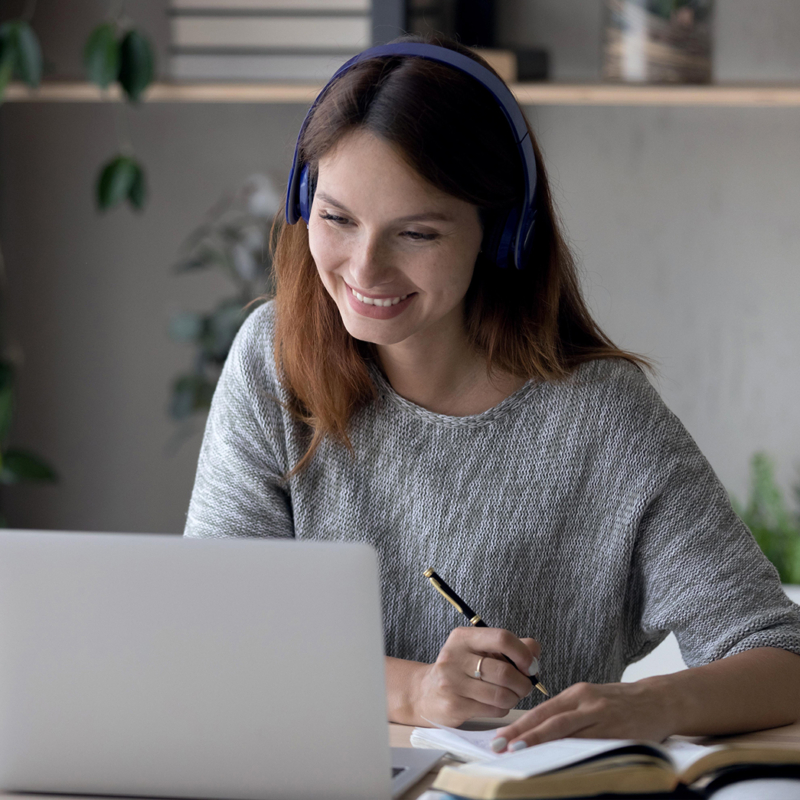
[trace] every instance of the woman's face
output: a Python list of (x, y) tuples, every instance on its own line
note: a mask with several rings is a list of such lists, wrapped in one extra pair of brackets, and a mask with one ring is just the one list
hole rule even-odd
[(355, 338), (383, 346), (411, 340), (429, 344), (433, 337), (456, 333), (463, 336), (463, 300), (470, 284), (483, 233), (477, 207), (434, 188), (404, 163), (391, 145), (367, 132), (357, 131), (344, 138), (334, 150), (320, 160), (318, 181), (310, 215), (309, 246), (323, 284), (336, 303), (347, 331)]

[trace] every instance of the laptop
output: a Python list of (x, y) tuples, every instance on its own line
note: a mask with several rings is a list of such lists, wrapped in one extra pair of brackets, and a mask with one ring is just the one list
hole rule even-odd
[(366, 544), (247, 539), (197, 540), (168, 535), (13, 531), (0, 532), (0, 789), (9, 791), (241, 800), (378, 799), (398, 796), (432, 768), (443, 752), (389, 747), (376, 553)]

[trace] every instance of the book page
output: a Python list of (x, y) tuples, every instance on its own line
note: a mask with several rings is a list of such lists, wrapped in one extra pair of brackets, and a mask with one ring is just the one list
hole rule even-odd
[(491, 750), (491, 742), (496, 736), (499, 728), (484, 730), (466, 730), (444, 726), (426, 719), (435, 729), (415, 728), (412, 734), (412, 743), (416, 746), (441, 748), (461, 758), (481, 762), (476, 768), (500, 771), (506, 776), (523, 778), (559, 769), (608, 752), (634, 745), (650, 747), (655, 755), (660, 755), (670, 761), (679, 774), (703, 757), (719, 747), (711, 747), (684, 741), (669, 741), (663, 744), (633, 740), (567, 738), (534, 746), (518, 752), (498, 754)]
[[(491, 762), (479, 764), (469, 764), (459, 768), (465, 772), (500, 774), (508, 778), (522, 779), (560, 769), (599, 755), (634, 745), (645, 746), (651, 744), (633, 740), (622, 740), (567, 738), (541, 744), (513, 753), (503, 754)], [(654, 755), (661, 754), (661, 748), (653, 744), (652, 749)]]
[(666, 741), (662, 746), (667, 752), (678, 773), (682, 773), (690, 766), (701, 758), (711, 752), (714, 748), (684, 741)]
[(472, 760), (483, 760), (495, 759), (500, 756), (490, 748), (491, 741), (496, 737), (499, 728), (484, 730), (466, 730), (444, 726), (426, 719), (435, 728), (415, 728), (412, 734), (411, 743), (415, 746), (429, 746), (441, 748), (455, 755)]

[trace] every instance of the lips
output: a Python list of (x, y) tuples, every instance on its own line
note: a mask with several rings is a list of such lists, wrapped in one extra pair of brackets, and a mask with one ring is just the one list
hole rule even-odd
[(388, 295), (376, 298), (363, 295), (345, 283), (348, 306), (360, 316), (372, 319), (387, 320), (398, 316), (404, 312), (417, 296), (416, 292), (403, 295)]
[(358, 300), (366, 305), (374, 305), (380, 307), (386, 307), (396, 305), (401, 301), (407, 298), (409, 294), (391, 297), (372, 297), (362, 294), (351, 288), (350, 290), (352, 293)]

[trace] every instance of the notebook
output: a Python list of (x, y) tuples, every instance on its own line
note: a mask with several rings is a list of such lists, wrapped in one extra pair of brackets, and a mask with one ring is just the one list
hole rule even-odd
[(396, 795), (430, 769), (441, 753), (396, 752), (411, 763), (397, 763), (394, 789), (386, 715), (383, 646), (376, 555), (368, 545), (255, 539), (196, 540), (173, 536), (5, 530), (0, 535), (0, 786), (6, 791), (256, 800), (387, 798)]

